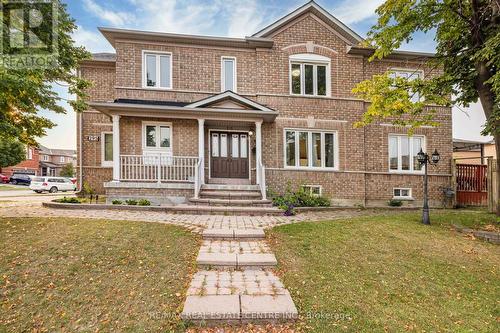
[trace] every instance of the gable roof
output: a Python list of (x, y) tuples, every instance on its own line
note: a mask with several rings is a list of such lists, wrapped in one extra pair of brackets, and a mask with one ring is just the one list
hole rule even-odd
[(252, 37), (264, 38), (269, 36), (280, 28), (304, 14), (311, 12), (319, 17), (334, 28), (354, 45), (356, 45), (363, 41), (363, 38), (323, 8), (313, 1), (310, 1), (292, 12), (254, 34)]
[(69, 156), (71, 157), (77, 153), (76, 150), (62, 149), (51, 149), (46, 147), (42, 145), (39, 145), (40, 154), (52, 155), (59, 156)]
[(230, 100), (244, 105), (256, 110), (268, 112), (273, 112), (275, 111), (261, 104), (255, 102), (247, 98), (228, 90), (222, 93), (215, 95), (209, 97), (190, 104), (186, 105), (186, 107), (191, 108), (206, 107), (213, 104), (223, 101)]

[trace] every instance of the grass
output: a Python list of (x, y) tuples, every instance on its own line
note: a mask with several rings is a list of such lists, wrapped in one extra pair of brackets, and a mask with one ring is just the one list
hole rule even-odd
[(492, 332), (497, 330), (500, 317), (498, 298), (500, 294), (500, 246), (469, 239), (451, 229), (449, 224), (454, 223), (476, 227), (492, 223), (498, 225), (498, 218), (485, 212), (447, 211), (431, 211), (432, 226), (425, 226), (420, 223), (420, 214), (415, 212), (312, 223), (301, 223), (277, 227), (270, 232), (271, 244), (279, 262), (279, 273), (292, 295), (301, 316), (298, 326), (308, 332), (401, 332), (406, 331), (425, 332)]
[(0, 184), (0, 191), (11, 191), (22, 190), (26, 190), (30, 188), (27, 186), (23, 188), (23, 187), (14, 186), (2, 184)]
[(4, 218), (0, 224), (0, 311), (0, 332), (6, 331), (13, 332), (30, 331), (43, 332), (50, 331), (87, 332), (102, 331), (106, 332), (121, 331), (183, 331), (184, 327), (176, 314), (180, 312), (190, 278), (195, 269), (195, 256), (200, 242), (193, 234), (179, 227), (155, 223), (128, 222), (61, 218)]

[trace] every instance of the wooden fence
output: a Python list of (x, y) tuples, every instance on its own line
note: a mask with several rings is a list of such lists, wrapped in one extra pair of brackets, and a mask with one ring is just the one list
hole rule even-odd
[(487, 168), (488, 166), (488, 210), (491, 212), (496, 212), (496, 207), (499, 200), (498, 185), (497, 171), (498, 165), (497, 160), (489, 158)]
[(456, 200), (458, 205), (475, 206), (488, 206), (488, 165), (456, 164)]

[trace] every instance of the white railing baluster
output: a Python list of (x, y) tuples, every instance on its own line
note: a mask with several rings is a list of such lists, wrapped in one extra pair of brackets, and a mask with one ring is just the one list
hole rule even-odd
[(161, 183), (162, 181), (173, 182), (194, 182), (197, 175), (200, 173), (199, 166), (200, 161), (198, 157), (173, 157), (159, 154), (161, 155), (151, 155), (147, 156), (137, 155), (120, 155), (120, 180), (127, 181), (155, 181)]

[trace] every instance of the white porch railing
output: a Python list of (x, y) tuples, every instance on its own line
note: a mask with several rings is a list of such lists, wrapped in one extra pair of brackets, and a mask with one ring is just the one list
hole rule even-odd
[(202, 182), (203, 184), (202, 177), (203, 177), (202, 173), (202, 169), (204, 166), (204, 162), (202, 158), (200, 158), (196, 166), (195, 171), (196, 172), (194, 188), (195, 192), (194, 194), (194, 198), (197, 199), (199, 198), (199, 193), (201, 188)]
[(261, 194), (263, 200), (266, 200), (267, 196), (266, 191), (266, 185), (265, 172), (265, 168), (260, 160), (261, 159), (257, 160), (256, 171), (257, 175), (258, 173), (257, 179), (259, 179), (259, 184), (258, 184), (260, 188)]
[(164, 181), (183, 182), (196, 182), (199, 174), (197, 170), (198, 162), (198, 157), (177, 157), (162, 155), (120, 155), (120, 180), (127, 181), (155, 181), (160, 182)]

